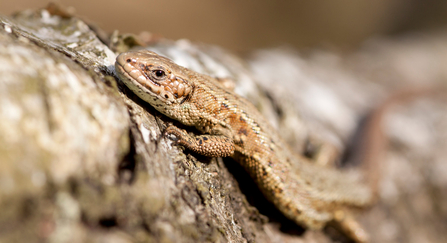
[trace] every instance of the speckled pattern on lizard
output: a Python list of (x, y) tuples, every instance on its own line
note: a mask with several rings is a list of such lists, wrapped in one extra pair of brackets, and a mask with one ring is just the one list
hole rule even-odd
[(288, 218), (305, 227), (315, 230), (320, 229), (330, 222), (337, 224), (346, 235), (357, 242), (368, 242), (368, 235), (349, 213), (349, 207), (366, 207), (375, 199), (371, 188), (361, 182), (356, 174), (313, 163), (306, 157), (293, 152), (255, 107), (250, 102), (228, 90), (216, 79), (187, 69), (176, 64), (169, 59), (147, 50), (125, 52), (118, 56), (115, 65), (117, 74), (130, 90), (163, 114), (188, 126), (193, 126), (203, 134), (192, 135), (184, 130), (172, 125), (167, 127), (164, 134), (174, 138), (177, 143), (199, 154), (212, 157), (225, 157), (230, 156), (242, 165), (256, 183), (266, 198), (270, 201)]

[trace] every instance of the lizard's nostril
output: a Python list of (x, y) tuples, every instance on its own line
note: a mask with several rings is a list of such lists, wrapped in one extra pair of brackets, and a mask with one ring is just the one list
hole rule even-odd
[(129, 59), (126, 60), (127, 63), (130, 63), (131, 61), (130, 57)]

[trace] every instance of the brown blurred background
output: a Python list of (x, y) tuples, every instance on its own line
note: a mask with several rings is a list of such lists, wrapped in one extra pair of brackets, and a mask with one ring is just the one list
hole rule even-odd
[[(447, 0), (376, 0), (372, 1), (342, 0), (333, 1), (325, 0), (302, 1), (268, 0), (262, 1), (248, 0), (244, 1), (236, 0), (73, 0), (57, 0), (52, 2), (74, 7), (76, 14), (95, 23), (100, 27), (110, 32), (117, 29), (123, 32), (137, 33), (147, 31), (172, 39), (186, 38), (191, 40), (220, 45), (229, 49), (243, 52), (255, 49), (286, 44), (299, 48), (327, 45), (343, 49), (353, 49), (367, 39), (376, 36), (399, 34), (410, 31), (420, 31), (444, 27), (447, 22)], [(34, 9), (46, 6), (49, 0), (0, 0), (0, 13), (9, 15), (13, 12), (30, 8)]]

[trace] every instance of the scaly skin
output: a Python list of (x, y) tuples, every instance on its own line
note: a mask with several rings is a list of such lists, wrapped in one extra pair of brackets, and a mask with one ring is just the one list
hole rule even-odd
[(146, 50), (120, 53), (115, 64), (118, 76), (132, 91), (163, 114), (188, 126), (195, 126), (202, 134), (194, 136), (174, 126), (169, 126), (164, 134), (174, 135), (178, 143), (195, 152), (206, 156), (217, 157), (231, 156), (246, 169), (266, 198), (274, 204), (284, 215), (299, 224), (311, 229), (320, 229), (330, 222), (336, 223), (345, 234), (357, 242), (368, 242), (367, 234), (349, 214), (345, 208), (367, 206), (374, 200), (370, 188), (359, 182), (354, 174), (317, 165), (304, 157), (293, 153), (285, 143), (252, 104), (245, 99), (229, 91), (217, 80), (177, 65), (168, 59)]

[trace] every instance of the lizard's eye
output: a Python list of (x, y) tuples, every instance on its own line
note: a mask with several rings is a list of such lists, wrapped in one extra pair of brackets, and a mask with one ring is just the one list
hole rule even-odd
[(151, 73), (152, 78), (156, 80), (154, 81), (161, 81), (165, 79), (166, 77), (167, 76), (165, 71), (160, 69), (154, 69), (156, 70), (152, 70)]
[(161, 70), (157, 70), (153, 72), (155, 73), (155, 75), (160, 78), (165, 76), (165, 72)]

